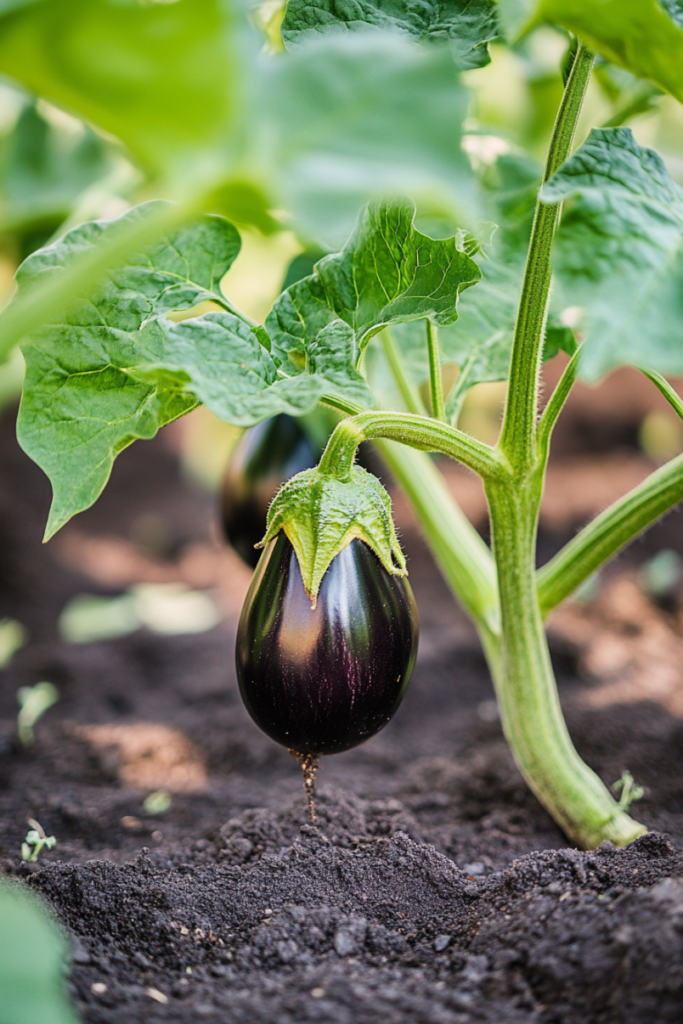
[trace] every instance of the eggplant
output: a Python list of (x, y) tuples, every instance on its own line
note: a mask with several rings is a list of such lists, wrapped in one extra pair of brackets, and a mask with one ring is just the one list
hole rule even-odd
[(246, 431), (236, 445), (223, 481), (221, 496), (221, 515), (224, 534), (239, 556), (252, 568), (256, 567), (261, 553), (253, 546), (263, 538), (269, 505), (282, 484), (297, 473), (315, 466), (323, 449), (315, 445), (296, 419), (286, 414), (280, 414)]
[(297, 557), (285, 532), (280, 532), (265, 548), (246, 598), (237, 633), (236, 662), (240, 693), (252, 720), (271, 738), (295, 753), (307, 755), (333, 754), (347, 750), (372, 737), (389, 722), (403, 699), (415, 662), (418, 639), (418, 615), (414, 596), (406, 578), (389, 574), (367, 543), (354, 538), (331, 562), (321, 584), (314, 610), (305, 591)]

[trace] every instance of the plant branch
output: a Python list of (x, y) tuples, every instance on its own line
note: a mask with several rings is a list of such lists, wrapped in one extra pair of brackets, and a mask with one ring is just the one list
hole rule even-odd
[(664, 396), (679, 416), (683, 419), (683, 400), (668, 382), (665, 378), (655, 371), (640, 370), (658, 389)]
[(539, 453), (544, 460), (547, 458), (552, 431), (576, 379), (579, 359), (581, 351), (578, 347), (566, 367), (547, 404), (538, 426), (537, 435), (537, 445)]
[(443, 387), (437, 327), (430, 320), (426, 320), (427, 342), (429, 358), (430, 378), (430, 389), (432, 416), (437, 419), (446, 422), (446, 418), (444, 404)]
[[(539, 374), (551, 279), (551, 251), (562, 204), (545, 204), (537, 201), (512, 349), (507, 401), (499, 445), (513, 467), (528, 469), (534, 465), (537, 456), (535, 442)], [(567, 82), (554, 127), (542, 181), (547, 181), (569, 155), (579, 114), (593, 62), (593, 54), (580, 44)]]
[(426, 451), (436, 451), (455, 459), (485, 478), (500, 478), (508, 474), (507, 467), (495, 450), (456, 428), (431, 418), (407, 413), (383, 411), (368, 411), (342, 421), (334, 430), (319, 464), (321, 472), (331, 474), (342, 480), (349, 475), (358, 445), (363, 441), (380, 438), (399, 441), (411, 447)]
[(384, 328), (380, 335), (383, 350), (393, 376), (408, 411), (417, 415), (426, 415), (426, 411), (417, 390), (407, 377), (402, 360), (398, 352), (392, 335), (388, 328)]
[(536, 573), (538, 600), (541, 612), (545, 616), (566, 598), (595, 571), (666, 512), (683, 499), (683, 455), (680, 455), (650, 475), (646, 480), (608, 508), (583, 529), (552, 559)]

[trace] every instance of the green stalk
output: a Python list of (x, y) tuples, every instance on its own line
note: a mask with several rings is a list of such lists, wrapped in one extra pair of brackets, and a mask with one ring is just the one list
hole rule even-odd
[[(507, 402), (499, 446), (513, 466), (523, 468), (533, 466), (536, 460), (535, 437), (539, 376), (551, 277), (550, 255), (562, 204), (545, 205), (537, 202), (529, 247), (512, 351)], [(580, 43), (565, 89), (554, 127), (543, 176), (544, 183), (569, 156), (577, 122), (593, 63), (593, 54)]]
[(678, 415), (679, 417), (683, 418), (683, 400), (663, 376), (654, 371), (642, 370), (641, 372), (658, 388)]
[(418, 392), (406, 375), (402, 361), (396, 349), (395, 343), (389, 329), (385, 328), (380, 335), (383, 350), (393, 377), (396, 383), (408, 411), (418, 415), (425, 415), (425, 409)]
[(452, 497), (440, 472), (428, 455), (392, 442), (379, 440), (376, 446), (388, 468), (407, 496), (416, 513), (424, 536), (447, 583), (463, 606), (477, 625), (487, 646), (493, 654), (496, 648), (500, 617), (495, 566), (489, 549)]
[(570, 739), (561, 709), (536, 596), (533, 569), (537, 518), (542, 479), (540, 473), (521, 487), (489, 481), (486, 488), (490, 506), (494, 549), (498, 571), (501, 611), (502, 657), (491, 664), (504, 730), (517, 764), (530, 787), (568, 836), (583, 848), (593, 848), (606, 839), (622, 846), (647, 830), (621, 810), (597, 775), (581, 760)]
[(329, 440), (318, 467), (322, 473), (329, 473), (342, 481), (349, 476), (357, 448), (362, 441), (380, 438), (397, 441), (422, 451), (437, 451), (457, 460), (484, 478), (497, 478), (510, 474), (503, 460), (494, 449), (458, 429), (429, 417), (419, 416), (409, 413), (382, 411), (369, 411), (344, 420), (336, 427)]
[[(503, 727), (516, 761), (529, 786), (571, 839), (584, 848), (596, 846), (606, 838), (621, 846), (646, 831), (620, 808), (596, 774), (581, 760), (572, 743), (563, 718), (536, 592), (535, 567), (536, 533), (550, 431), (572, 383), (575, 362), (565, 374), (538, 431), (539, 374), (551, 279), (551, 252), (561, 205), (545, 206), (537, 202), (514, 337), (507, 401), (499, 449), (512, 473), (484, 480), (490, 510), (493, 551), (497, 567), (501, 612), (501, 656), (491, 663)], [(546, 181), (568, 156), (594, 56), (580, 44), (567, 83), (553, 131), (544, 177)]]
[(575, 536), (558, 554), (539, 570), (536, 576), (538, 601), (541, 614), (546, 615), (572, 593), (596, 570), (661, 516), (683, 499), (683, 455), (680, 455), (656, 471), (598, 516)]
[(547, 461), (552, 431), (576, 379), (581, 350), (577, 349), (567, 365), (544, 411), (538, 426), (537, 437), (537, 447), (539, 457), (543, 464)]
[(427, 320), (426, 325), (430, 375), (430, 389), (432, 416), (437, 419), (446, 422), (443, 391), (443, 386), (437, 328), (431, 321)]

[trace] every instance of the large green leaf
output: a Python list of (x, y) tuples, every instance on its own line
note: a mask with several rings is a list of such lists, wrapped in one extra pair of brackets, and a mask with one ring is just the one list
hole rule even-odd
[(423, 208), (448, 214), (461, 224), (473, 218), (476, 199), (469, 162), (461, 148), (462, 123), (467, 112), (468, 94), (460, 82), (448, 46), (433, 46), (426, 52), (394, 33), (365, 31), (351, 34), (324, 36), (275, 59), (261, 59), (258, 83), (259, 106), (245, 131), (246, 144), (241, 166), (256, 180), (270, 182), (274, 205), (292, 211), (300, 227), (332, 249), (341, 246), (351, 230), (359, 208), (371, 198), (408, 194)]
[(683, 191), (673, 182), (658, 154), (637, 145), (629, 128), (594, 129), (585, 143), (541, 190), (543, 201), (573, 200), (563, 218), (556, 245), (556, 266), (564, 304), (583, 308), (588, 323), (579, 372), (588, 379), (595, 380), (616, 365), (629, 364), (676, 375), (683, 372), (683, 344), (681, 338), (683, 319)]
[(608, 0), (506, 0), (502, 8), (508, 13), (510, 25), (517, 29), (545, 20), (558, 24), (574, 33), (598, 53), (642, 78), (648, 78), (683, 102), (683, 28), (681, 24), (681, 4), (676, 0)]
[(333, 322), (341, 321), (350, 329), (355, 363), (359, 360), (371, 336), (388, 325), (428, 318), (435, 324), (451, 324), (457, 317), (456, 303), (460, 292), (480, 279), (479, 269), (467, 252), (465, 239), (458, 237), (435, 241), (415, 229), (415, 206), (409, 199), (401, 202), (369, 204), (359, 217), (355, 230), (341, 252), (325, 257), (317, 263), (314, 274), (290, 286), (280, 297), (267, 318), (266, 325), (277, 351), (289, 372), (300, 372), (307, 366), (314, 348)]
[(419, 41), (438, 41), (449, 40), (456, 64), (462, 69), (481, 67), (490, 62), (487, 43), (498, 35), (495, 0), (452, 0), (448, 4), (435, 0), (422, 0), (418, 3), (413, 0), (289, 0), (281, 31), (284, 42), (291, 46), (328, 31), (359, 31), (369, 26), (397, 31)]
[[(23, 449), (45, 470), (53, 486), (53, 501), (45, 537), (49, 537), (73, 515), (93, 503), (107, 482), (115, 456), (137, 438), (151, 438), (160, 427), (204, 401), (216, 414), (238, 425), (250, 425), (278, 412), (303, 413), (314, 407), (325, 386), (323, 379), (309, 375), (280, 381), (276, 362), (248, 325), (230, 312), (211, 313), (175, 324), (165, 314), (209, 300), (226, 305), (218, 284), (239, 251), (240, 239), (234, 227), (222, 218), (210, 217), (178, 230), (144, 252), (130, 256), (128, 264), (110, 273), (106, 281), (53, 323), (35, 332), (23, 345), (27, 369), (17, 433)], [(138, 207), (116, 220), (84, 224), (26, 260), (18, 274), (20, 292), (37, 280), (62, 274), (71, 261), (89, 252), (124, 220), (145, 217), (145, 208)]]
[(185, 163), (194, 162), (201, 153), (224, 145), (225, 134), (235, 122), (235, 87), (240, 68), (239, 41), (235, 32), (236, 4), (226, 0), (176, 0), (172, 3), (129, 3), (118, 0), (42, 0), (6, 13), (0, 26), (0, 70), (38, 94), (118, 136), (148, 166), (168, 174), (172, 167), (178, 174)]

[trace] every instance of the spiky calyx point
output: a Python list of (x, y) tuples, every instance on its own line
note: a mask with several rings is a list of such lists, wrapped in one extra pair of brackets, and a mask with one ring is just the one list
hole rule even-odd
[(315, 468), (298, 474), (285, 483), (271, 505), (268, 516), (266, 534), (257, 547), (263, 547), (282, 530), (290, 540), (297, 556), (306, 592), (314, 609), (322, 579), (332, 560), (354, 539), (359, 539), (369, 545), (389, 573), (400, 576), (407, 575), (405, 558), (399, 544), (392, 518), (390, 497), (377, 478), (358, 466), (353, 466), (348, 479), (340, 480)]

